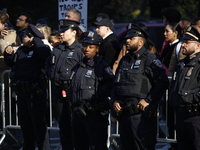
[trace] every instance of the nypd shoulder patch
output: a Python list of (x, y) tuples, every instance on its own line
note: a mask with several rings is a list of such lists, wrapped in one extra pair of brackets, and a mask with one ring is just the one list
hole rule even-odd
[(155, 65), (161, 68), (163, 68), (161, 61), (158, 59), (154, 59), (153, 62)]
[(109, 75), (114, 75), (111, 68), (110, 67), (106, 67), (105, 70)]

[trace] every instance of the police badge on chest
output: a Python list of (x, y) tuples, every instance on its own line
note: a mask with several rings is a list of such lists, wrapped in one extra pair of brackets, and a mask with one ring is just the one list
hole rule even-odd
[(136, 62), (135, 63), (131, 65), (131, 69), (134, 68), (134, 69), (139, 68), (140, 64), (141, 64), (141, 60), (136, 60)]
[(27, 54), (27, 58), (31, 58), (33, 54), (33, 51), (31, 51)]
[(67, 56), (67, 58), (72, 58), (74, 52), (69, 52)]
[(85, 75), (85, 77), (90, 78), (91, 78), (92, 72), (92, 70), (88, 70)]

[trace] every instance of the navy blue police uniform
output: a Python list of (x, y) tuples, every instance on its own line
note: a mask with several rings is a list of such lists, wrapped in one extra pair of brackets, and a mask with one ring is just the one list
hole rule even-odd
[[(64, 91), (67, 93), (72, 66), (73, 68), (77, 63), (81, 61), (83, 57), (82, 49), (82, 45), (76, 40), (69, 46), (64, 42), (57, 46), (53, 49), (52, 54), (49, 60), (46, 69), (47, 69), (47, 73), (51, 80), (53, 85), (53, 106), (57, 121), (59, 122), (60, 134), (60, 138), (63, 150), (68, 150), (73, 149), (72, 135), (71, 130), (71, 111), (70, 104), (66, 97), (63, 96), (62, 91)], [(63, 32), (71, 28), (78, 27), (79, 22), (71, 20), (61, 19), (60, 21), (59, 19), (60, 32)]]
[(32, 47), (20, 46), (15, 53), (9, 54), (5, 52), (4, 55), (6, 64), (11, 67), (10, 78), (14, 89), (17, 95), (18, 114), (21, 127), (23, 133), (24, 141), (24, 146), (23, 150), (35, 150), (35, 142), (39, 150), (44, 150), (50, 149), (50, 147), (45, 116), (47, 108), (47, 79), (44, 70), (45, 64), (48, 56), (50, 56), (50, 48), (43, 44), (41, 39), (45, 37), (40, 32), (34, 25), (30, 24), (25, 33), (28, 37), (34, 37), (32, 42), (33, 46)]
[[(107, 144), (108, 133), (107, 129), (108, 125), (108, 102), (107, 97), (110, 96), (110, 92), (112, 84), (114, 77), (111, 69), (107, 63), (103, 58), (97, 54), (91, 59), (87, 59), (89, 58), (84, 57), (83, 61), (77, 64), (72, 70), (72, 78), (69, 96), (72, 104), (73, 115), (72, 120), (74, 141), (75, 143), (75, 149), (78, 150), (88, 149), (93, 150), (107, 150)], [(97, 45), (103, 39), (99, 35), (93, 32), (89, 32), (87, 36), (83, 39), (83, 43), (88, 43), (92, 45)], [(94, 34), (90, 37), (90, 33)]]
[[(172, 80), (169, 93), (170, 95), (169, 100), (169, 104), (175, 109), (176, 119), (176, 130), (178, 149), (183, 150), (196, 150), (200, 148), (200, 141), (199, 139), (200, 135), (199, 131), (200, 123), (200, 89), (199, 91), (200, 85), (200, 80), (199, 82), (200, 74), (200, 53), (198, 52), (192, 56), (188, 56), (180, 61), (176, 67), (176, 68), (172, 77)], [(189, 28), (184, 37), (181, 38), (184, 40), (192, 40), (192, 42), (197, 41), (195, 42), (200, 42), (200, 35), (196, 29), (192, 27), (193, 28)]]
[[(117, 117), (119, 122), (120, 134), (120, 138), (123, 150), (155, 150), (156, 138), (156, 113), (158, 101), (160, 100), (168, 85), (168, 79), (160, 61), (157, 57), (143, 46), (140, 50), (134, 53), (128, 53), (122, 58), (116, 71), (114, 85), (112, 93), (112, 101), (121, 101), (122, 111), (117, 114)], [(126, 38), (139, 37), (147, 38), (149, 35), (136, 24), (129, 24), (127, 33)], [(139, 110), (137, 106), (140, 99), (146, 99), (144, 100), (150, 104), (145, 109), (145, 111)]]

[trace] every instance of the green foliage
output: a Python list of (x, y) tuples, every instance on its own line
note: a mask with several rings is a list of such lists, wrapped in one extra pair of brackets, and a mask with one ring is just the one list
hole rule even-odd
[(182, 18), (184, 18), (191, 19), (191, 20), (199, 16), (199, 12), (200, 2), (199, 0), (174, 0), (170, 3), (174, 6), (181, 12), (182, 16)]

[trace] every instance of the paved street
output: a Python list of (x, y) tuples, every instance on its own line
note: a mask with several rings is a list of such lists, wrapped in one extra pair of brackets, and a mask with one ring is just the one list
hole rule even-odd
[[(60, 145), (59, 138), (59, 131), (57, 130), (50, 130), (50, 138), (51, 150), (62, 150)], [(169, 147), (170, 149), (170, 144), (168, 143), (164, 143), (158, 142), (156, 145), (156, 150), (168, 150)], [(109, 148), (109, 150), (118, 150), (120, 149), (116, 147), (119, 147), (119, 143), (118, 140), (120, 139), (116, 138), (115, 137), (114, 141)], [(164, 133), (165, 131), (165, 121), (161, 121), (159, 125), (160, 125), (160, 131), (161, 129)], [(54, 120), (53, 123), (53, 127), (57, 127), (57, 124)], [(37, 150), (37, 148), (35, 149)], [(20, 150), (22, 150), (21, 148)], [(1, 147), (0, 149), (1, 150)]]
[[(58, 131), (50, 131), (50, 135), (51, 147), (52, 149), (50, 150), (62, 150), (60, 146), (59, 140), (59, 136)], [(156, 150), (168, 150), (169, 147), (170, 149), (170, 145), (169, 143), (165, 143), (159, 142), (156, 144)], [(161, 120), (160, 123), (160, 131), (161, 129), (164, 133), (165, 131), (165, 121)], [(116, 145), (116, 147), (112, 145), (111, 145), (109, 149), (110, 150), (120, 150), (116, 148), (118, 147)], [(57, 124), (52, 124), (55, 125)], [(118, 144), (117, 142), (116, 144)]]

